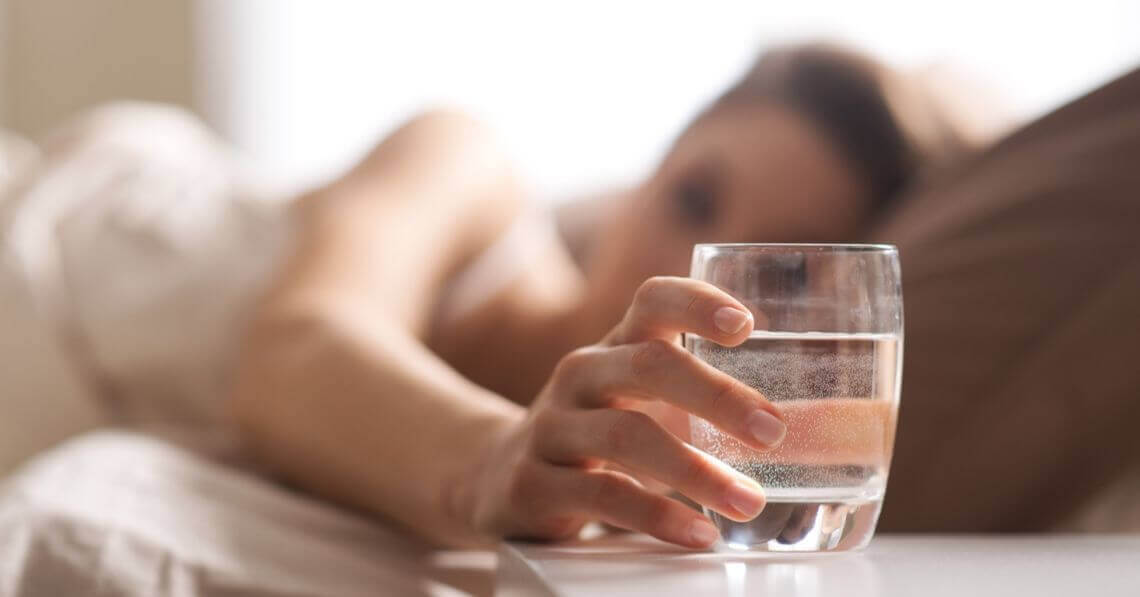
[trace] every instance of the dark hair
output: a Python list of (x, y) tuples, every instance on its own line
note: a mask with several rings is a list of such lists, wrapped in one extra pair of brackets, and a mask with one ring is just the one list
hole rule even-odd
[(941, 114), (937, 105), (918, 87), (890, 68), (854, 51), (833, 45), (816, 43), (781, 47), (763, 52), (751, 68), (706, 110), (705, 116), (728, 106), (774, 102), (800, 113), (819, 128), (866, 183), (876, 210), (881, 209), (924, 169), (964, 152), (970, 145)]

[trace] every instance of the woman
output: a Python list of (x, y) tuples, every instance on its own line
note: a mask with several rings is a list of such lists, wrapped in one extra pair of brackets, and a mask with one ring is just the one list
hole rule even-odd
[[(681, 545), (705, 548), (717, 535), (705, 517), (657, 491), (663, 484), (733, 519), (752, 519), (764, 505), (762, 487), (689, 448), (682, 439), (685, 412), (697, 413), (758, 450), (778, 445), (785, 431), (780, 412), (761, 395), (687, 355), (675, 341), (689, 331), (729, 346), (744, 341), (755, 323), (746, 308), (713, 286), (672, 276), (684, 275), (693, 242), (850, 241), (889, 207), (892, 196), (924, 171), (969, 145), (931, 101), (889, 70), (851, 52), (822, 45), (770, 50), (744, 77), (685, 129), (650, 180), (594, 207), (566, 214), (563, 244), (551, 225), (528, 211), (508, 166), (481, 127), (460, 115), (436, 112), (415, 119), (391, 135), (344, 177), (295, 201), (286, 217), (232, 198), (256, 192), (211, 183), (220, 152), (184, 121), (165, 127), (162, 144), (141, 151), (131, 130), (95, 118), (45, 152), (43, 169), (10, 192), (3, 225), (9, 238), (40, 238), (22, 215), (70, 169), (105, 162), (108, 149), (133, 148), (144, 167), (126, 170), (68, 198), (109, 197), (74, 209), (95, 217), (69, 218), (44, 238), (65, 239), (49, 286), (71, 289), (77, 304), (53, 305), (70, 359), (116, 418), (228, 460), (249, 462), (313, 494), (379, 516), (441, 545), (471, 545), (503, 537), (557, 538), (573, 535), (590, 519), (645, 532)], [(195, 188), (176, 207), (193, 212), (197, 229), (136, 198), (167, 183), (166, 163), (176, 164)], [(169, 304), (137, 298), (144, 285), (160, 286)], [(214, 245), (206, 252), (190, 240), (207, 228)], [(179, 138), (201, 152), (163, 151)], [(186, 246), (202, 259), (184, 259)], [(160, 256), (178, 258), (174, 270)], [(191, 177), (185, 164), (202, 165)]]
[[(740, 344), (754, 327), (749, 310), (713, 286), (681, 278), (695, 241), (851, 241), (925, 165), (965, 145), (927, 104), (897, 105), (904, 90), (886, 69), (842, 50), (812, 46), (769, 52), (749, 73), (687, 128), (651, 178), (616, 201), (606, 220), (594, 223), (581, 270), (558, 244), (542, 237), (512, 246), (494, 245), (523, 210), (508, 170), (488, 147), (482, 130), (461, 117), (439, 113), (413, 121), (390, 137), (345, 178), (304, 198), (300, 245), (256, 310), (238, 369), (232, 408), (253, 451), (285, 478), (330, 499), (387, 517), (438, 543), (462, 544), (500, 537), (567, 537), (595, 518), (687, 546), (706, 547), (718, 538), (704, 516), (646, 487), (657, 481), (733, 519), (749, 520), (764, 506), (762, 487), (691, 450), (667, 428), (679, 410), (699, 414), (758, 450), (779, 444), (785, 431), (779, 411), (756, 392), (688, 355), (676, 344), (680, 332), (696, 333), (726, 345)], [(455, 272), (485, 267), (485, 259), (503, 260), (495, 269), (515, 268), (488, 297), (470, 300)], [(653, 417), (631, 408), (646, 401), (668, 405)]]

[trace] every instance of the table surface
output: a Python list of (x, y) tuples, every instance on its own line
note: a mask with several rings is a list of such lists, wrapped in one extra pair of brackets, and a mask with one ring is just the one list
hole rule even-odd
[(1086, 535), (974, 536), (890, 535), (878, 537), (863, 552), (801, 555), (700, 553), (683, 550), (640, 535), (624, 535), (557, 545), (507, 544), (499, 550), (496, 595), (656, 595), (724, 595), (730, 597), (749, 595), (813, 597), (912, 596), (999, 596), (1017, 595), (1140, 596), (1140, 535)]

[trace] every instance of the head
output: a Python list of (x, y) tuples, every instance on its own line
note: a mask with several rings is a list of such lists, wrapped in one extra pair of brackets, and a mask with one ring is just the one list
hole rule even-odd
[(897, 73), (855, 52), (827, 45), (805, 45), (765, 51), (744, 76), (701, 113), (684, 129), (651, 177), (626, 195), (594, 248), (587, 265), (592, 306), (608, 324), (620, 316), (640, 282), (654, 275), (687, 275), (692, 245), (703, 242), (855, 242), (868, 224), (888, 209), (895, 197), (926, 168), (960, 151), (964, 144), (927, 98)]

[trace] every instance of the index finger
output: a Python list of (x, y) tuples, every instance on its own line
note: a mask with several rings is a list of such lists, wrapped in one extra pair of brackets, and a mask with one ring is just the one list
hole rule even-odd
[(661, 276), (649, 279), (640, 286), (629, 309), (622, 320), (604, 340), (602, 344), (615, 345), (635, 343), (656, 339), (672, 341), (682, 332), (696, 334), (725, 346), (735, 346), (747, 339), (755, 324), (754, 316), (745, 306), (725, 292), (707, 282), (686, 278)]
[(781, 442), (786, 432), (786, 426), (778, 409), (758, 391), (693, 356), (675, 343), (659, 340), (651, 340), (643, 343), (579, 351), (562, 363), (553, 378), (564, 387), (564, 396), (576, 406), (594, 408), (613, 406), (615, 399), (624, 397), (664, 401), (702, 418), (756, 449), (770, 449)]

